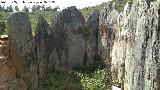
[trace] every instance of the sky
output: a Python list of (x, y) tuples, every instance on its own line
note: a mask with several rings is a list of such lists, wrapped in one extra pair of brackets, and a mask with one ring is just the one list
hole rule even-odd
[[(103, 2), (107, 2), (111, 0), (0, 0), (0, 5), (4, 5), (7, 6), (11, 5), (14, 6), (18, 6), (21, 10), (24, 6), (31, 7), (33, 5), (39, 5), (52, 6), (54, 8), (55, 6), (59, 6), (61, 10), (70, 6), (76, 6), (78, 8), (83, 8), (89, 6), (93, 6), (101, 4)], [(6, 3), (3, 3), (4, 2)], [(40, 3), (41, 2), (43, 3)]]

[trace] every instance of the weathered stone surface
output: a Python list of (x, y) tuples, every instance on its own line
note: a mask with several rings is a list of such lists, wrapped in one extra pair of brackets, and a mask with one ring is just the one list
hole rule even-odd
[[(17, 83), (12, 84), (11, 82), (15, 81), (16, 75), (15, 68), (14, 68), (12, 63), (10, 62), (9, 57), (9, 52), (8, 41), (8, 37), (1, 37), (0, 40), (0, 90), (14, 90), (10, 88), (16, 88), (15, 84)], [(20, 90), (20, 86), (21, 87), (23, 86), (19, 84), (19, 89), (17, 90)], [(23, 90), (22, 87), (21, 89)]]
[[(124, 90), (159, 90), (160, 88), (160, 77), (159, 79), (160, 71), (160, 52), (159, 50), (160, 46), (159, 37), (160, 39), (159, 21), (160, 9), (159, 11), (160, 1), (151, 2), (149, 5), (146, 1), (147, 0), (135, 0), (133, 3), (131, 9), (129, 5), (126, 5), (124, 12), (119, 15), (118, 24), (118, 30), (116, 33), (116, 39), (115, 39), (113, 48), (112, 53), (112, 60), (113, 68), (117, 68), (118, 69), (117, 74), (117, 80), (121, 83), (123, 83), (122, 81), (124, 80)], [(123, 68), (119, 68), (122, 64)], [(124, 72), (124, 68), (125, 66), (125, 70)]]
[(42, 78), (43, 76), (47, 71), (48, 61), (48, 57), (47, 46), (48, 34), (47, 32), (50, 28), (48, 23), (44, 18), (42, 15), (40, 15), (38, 21), (36, 30), (35, 35), (36, 47), (36, 51), (38, 62), (38, 74), (39, 78)]
[[(55, 17), (50, 29), (49, 25), (45, 19), (40, 15), (38, 23), (36, 30), (36, 35), (35, 42), (32, 36), (31, 27), (29, 17), (26, 13), (22, 12), (15, 13), (10, 16), (7, 21), (7, 27), (9, 35), (9, 40), (6, 44), (3, 40), (0, 40), (0, 89), (7, 90), (10, 88), (10, 90), (26, 90), (27, 84), (30, 83), (34, 86), (38, 85), (37, 84), (38, 78), (37, 73), (41, 79), (46, 71), (61, 70), (65, 71), (81, 65), (85, 63), (90, 63), (94, 58), (96, 54), (100, 55), (109, 68), (112, 73), (112, 82), (110, 81), (113, 85), (119, 84), (123, 90), (160, 90), (160, 26), (160, 1), (158, 0), (154, 2), (149, 3), (149, 0), (134, 0), (132, 6), (130, 2), (128, 2), (124, 9), (122, 13), (118, 14), (118, 12), (115, 8), (113, 3), (108, 3), (106, 8), (100, 12), (94, 12), (88, 19), (87, 25), (90, 31), (89, 40), (85, 43), (83, 36), (82, 31), (84, 27), (84, 19), (82, 15), (79, 10), (74, 7), (70, 7), (64, 10)], [(88, 61), (84, 61), (85, 52), (88, 56)], [(5, 44), (7, 45), (2, 46), (1, 44)], [(48, 31), (50, 31), (48, 35)]]
[(83, 59), (85, 51), (85, 42), (83, 36), (82, 31), (84, 27), (84, 19), (82, 15), (78, 9), (75, 8), (77, 7), (69, 7), (66, 9), (62, 10), (62, 12), (60, 13), (55, 17), (53, 22), (52, 25), (53, 32), (49, 35), (48, 47), (48, 51), (50, 55), (49, 56), (49, 66), (52, 70), (52, 68), (63, 70), (68, 69), (79, 66), (80, 65), (83, 63)]
[[(9, 52), (11, 64), (12, 62), (16, 71), (16, 79), (20, 79), (24, 81), (24, 82), (26, 86), (29, 82), (34, 88), (37, 84), (37, 67), (36, 62), (37, 64), (35, 57), (35, 45), (34, 40), (32, 36), (32, 33), (31, 26), (28, 14), (24, 12), (16, 12), (18, 13), (14, 13), (8, 17), (7, 22), (7, 27), (9, 38)], [(24, 88), (25, 90), (25, 86), (23, 86)]]
[[(109, 71), (111, 71), (111, 54), (113, 46), (113, 41), (114, 43), (116, 29), (115, 27), (117, 24), (117, 18), (119, 13), (118, 12), (115, 8), (114, 3), (110, 2), (108, 3), (106, 8), (100, 12), (99, 23), (98, 41), (98, 53), (101, 57), (102, 59), (105, 63)], [(110, 77), (107, 81), (108, 83), (109, 81), (111, 85), (112, 81), (110, 78), (111, 78), (111, 72), (109, 72), (109, 77)]]
[[(114, 43), (111, 56), (112, 58), (112, 63), (111, 61), (112, 67), (111, 66), (112, 77), (113, 83), (111, 84), (116, 85), (117, 85), (123, 89), (124, 83), (125, 66), (126, 52), (127, 42), (126, 44), (127, 40), (125, 37), (125, 35), (122, 35), (122, 26), (124, 25), (124, 21), (127, 19), (124, 19), (128, 17), (126, 16), (130, 13), (131, 5), (129, 1), (126, 6), (124, 8), (124, 12), (119, 14), (117, 20), (117, 24), (115, 28), (116, 28), (115, 37)], [(128, 24), (127, 22), (126, 24)]]
[(115, 8), (114, 5), (114, 3), (110, 2), (108, 3), (106, 8), (100, 12), (99, 23), (99, 34), (98, 38), (99, 38), (98, 42), (99, 40), (98, 45), (98, 52), (99, 54), (102, 58), (104, 62), (109, 63), (110, 63), (111, 59), (111, 57), (110, 56), (113, 44), (113, 43), (115, 32), (116, 29), (114, 28), (117, 22), (118, 12)]
[(93, 63), (94, 58), (95, 60), (96, 55), (98, 55), (98, 34), (99, 20), (99, 11), (95, 11), (92, 15), (91, 14), (87, 20), (87, 27), (89, 30), (89, 37), (86, 43), (87, 49), (86, 47), (87, 58), (88, 56), (87, 60), (88, 59), (87, 63), (89, 64)]

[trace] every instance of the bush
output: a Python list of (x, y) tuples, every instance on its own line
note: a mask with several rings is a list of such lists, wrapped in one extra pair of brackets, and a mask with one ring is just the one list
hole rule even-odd
[(1, 35), (5, 32), (5, 28), (6, 28), (5, 22), (0, 20), (0, 35)]
[(89, 74), (84, 74), (77, 72), (76, 71), (77, 78), (80, 78), (80, 82), (84, 90), (105, 90), (110, 88), (111, 87), (107, 84), (106, 80), (107, 82), (108, 75), (106, 74), (108, 74), (106, 69), (105, 68), (101, 70), (99, 69), (94, 72), (95, 73)]
[(50, 74), (44, 77), (44, 79), (39, 82), (39, 86), (38, 86), (37, 90), (62, 90), (63, 86), (62, 88), (63, 84), (62, 86), (63, 82), (62, 84), (63, 80), (64, 80), (68, 77), (64, 74), (57, 72), (56, 73)]
[(79, 86), (80, 84), (79, 80), (72, 74), (68, 73), (60, 72), (54, 72), (54, 73), (47, 75), (43, 78), (44, 79), (40, 81), (38, 86), (37, 90), (81, 90), (81, 86)]
[(1, 13), (0, 16), (0, 35), (1, 35), (5, 32), (6, 26), (4, 17)]
[(75, 68), (72, 72), (55, 72), (51, 74), (45, 76), (39, 83), (38, 89), (36, 90), (103, 90), (110, 89), (111, 85), (110, 87), (109, 79), (110, 79), (108, 70), (106, 69), (104, 64), (103, 64), (102, 60), (99, 55), (96, 55), (95, 58), (94, 62), (90, 65), (83, 65), (80, 67)]
[(82, 66), (75, 69), (75, 73), (77, 77), (78, 78), (83, 90), (104, 90), (109, 89), (111, 88), (110, 84), (109, 80), (110, 82), (110, 77), (108, 69), (106, 68), (104, 63), (103, 63), (102, 59), (99, 55), (95, 55), (94, 60), (94, 62), (92, 64), (88, 65), (82, 65)]

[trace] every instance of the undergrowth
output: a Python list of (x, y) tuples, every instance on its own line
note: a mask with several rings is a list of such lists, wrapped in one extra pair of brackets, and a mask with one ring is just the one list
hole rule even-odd
[(112, 87), (108, 84), (107, 80), (109, 77), (108, 70), (104, 65), (101, 60), (101, 59), (98, 55), (94, 57), (96, 58), (95, 59), (93, 63), (89, 65), (83, 65), (74, 69), (74, 70), (66, 72), (55, 72), (47, 75), (41, 80), (39, 82), (38, 88), (35, 90), (111, 90), (110, 87)]

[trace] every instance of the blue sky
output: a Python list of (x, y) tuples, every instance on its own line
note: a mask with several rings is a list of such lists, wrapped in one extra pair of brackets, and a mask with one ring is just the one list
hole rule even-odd
[[(5, 5), (11, 5), (15, 6), (19, 6), (21, 8), (25, 7), (23, 6), (32, 7), (30, 6), (37, 4), (33, 2), (42, 2), (42, 4), (38, 3), (38, 5), (53, 6), (51, 7), (59, 6), (61, 10), (62, 9), (63, 9), (70, 6), (76, 6), (78, 8), (83, 8), (89, 6), (94, 6), (102, 3), (103, 2), (107, 2), (111, 0), (0, 0), (0, 3), (2, 5), (4, 5), (4, 4), (1, 3), (1, 1), (6, 2)], [(52, 1), (55, 1), (55, 3), (52, 3)], [(46, 1), (48, 3), (43, 3)], [(32, 2), (32, 4), (30, 3), (28, 2)]]

